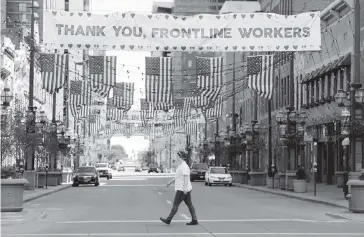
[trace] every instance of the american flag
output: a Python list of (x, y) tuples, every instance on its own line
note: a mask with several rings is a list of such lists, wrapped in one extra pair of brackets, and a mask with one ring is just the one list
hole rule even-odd
[(222, 116), (223, 110), (223, 98), (220, 96), (219, 96), (214, 103), (212, 107), (206, 110), (206, 118), (211, 121), (213, 121)]
[(81, 109), (82, 105), (82, 101), (83, 97), (82, 92), (83, 81), (70, 81), (70, 108), (72, 116), (76, 117), (77, 119), (78, 115), (78, 111)]
[(170, 104), (172, 103), (172, 58), (168, 57), (146, 57), (146, 62), (145, 83), (146, 97), (146, 101), (154, 103), (159, 102)]
[(155, 116), (155, 111), (153, 106), (152, 103), (146, 101), (146, 99), (140, 99), (141, 107), (141, 118), (143, 121), (146, 120), (153, 119)]
[(198, 127), (198, 123), (196, 122), (187, 122), (186, 124), (185, 122), (184, 129), (185, 133), (188, 135), (196, 135), (197, 133)]
[(115, 86), (116, 80), (116, 72), (117, 56), (90, 56), (89, 61), (89, 75), (92, 82), (92, 90), (102, 96), (106, 97), (113, 86)]
[(129, 110), (134, 103), (134, 83), (122, 82), (118, 83), (116, 83), (114, 88), (113, 91), (113, 104), (118, 108), (120, 108), (124, 110)]
[(273, 69), (274, 71), (273, 64), (273, 55), (261, 55), (257, 56), (251, 56), (247, 58), (247, 64), (248, 86), (249, 88), (256, 91), (258, 95), (264, 98), (269, 100), (272, 98), (273, 90)]
[(208, 107), (209, 103), (215, 101), (215, 100), (220, 92), (221, 88), (223, 84), (223, 57), (196, 57), (197, 83), (197, 87), (201, 93), (197, 97), (197, 102), (199, 102), (194, 105), (199, 108), (202, 107)]
[(40, 59), (41, 66), (42, 88), (46, 90), (49, 93), (53, 93), (57, 90), (63, 87), (67, 73), (69, 55), (57, 54), (41, 54)]
[(158, 103), (153, 103), (154, 109), (157, 110), (161, 110), (165, 111), (170, 110), (174, 107), (173, 106), (169, 104), (161, 102), (156, 102)]

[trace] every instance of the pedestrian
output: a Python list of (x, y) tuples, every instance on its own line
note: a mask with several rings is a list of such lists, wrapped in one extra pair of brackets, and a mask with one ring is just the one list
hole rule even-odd
[(176, 191), (172, 209), (169, 215), (166, 219), (161, 217), (160, 220), (166, 224), (170, 224), (174, 216), (178, 212), (178, 208), (182, 201), (184, 201), (188, 208), (190, 212), (192, 218), (191, 222), (185, 224), (188, 225), (197, 225), (198, 223), (194, 207), (192, 203), (191, 194), (192, 189), (192, 185), (190, 179), (190, 169), (186, 161), (188, 157), (187, 153), (183, 151), (178, 151), (178, 158), (177, 162), (179, 162), (175, 175), (175, 178), (170, 181), (167, 185), (168, 188), (172, 183), (175, 183), (175, 191)]

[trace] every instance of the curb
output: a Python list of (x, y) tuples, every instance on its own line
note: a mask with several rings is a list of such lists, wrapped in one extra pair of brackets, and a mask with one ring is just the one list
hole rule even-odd
[(279, 196), (287, 197), (288, 198), (295, 199), (299, 200), (313, 203), (320, 204), (333, 207), (349, 209), (347, 208), (349, 207), (333, 203), (329, 201), (312, 199), (311, 198), (296, 196), (291, 195), (281, 192), (276, 192), (272, 191), (267, 188), (266, 190), (264, 189), (258, 189), (251, 186), (244, 185), (233, 183), (233, 187), (234, 186), (255, 191), (259, 192), (268, 193)]
[(50, 192), (40, 194), (40, 195), (28, 198), (23, 200), (23, 203), (26, 203), (37, 199), (42, 197), (47, 196), (54, 193), (58, 192), (71, 187), (71, 184), (67, 185), (69, 184), (65, 185), (64, 186), (64, 187), (50, 191)]

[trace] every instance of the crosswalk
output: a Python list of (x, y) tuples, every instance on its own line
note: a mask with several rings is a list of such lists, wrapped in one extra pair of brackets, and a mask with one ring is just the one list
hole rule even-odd
[(20, 222), (24, 221), (24, 218), (22, 214), (20, 213), (6, 212), (2, 212), (1, 215), (1, 220), (2, 224), (4, 222)]

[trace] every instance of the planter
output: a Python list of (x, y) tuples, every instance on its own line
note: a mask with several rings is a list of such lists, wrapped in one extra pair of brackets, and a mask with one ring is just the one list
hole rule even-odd
[(347, 184), (350, 188), (351, 186), (351, 195), (350, 199), (351, 203), (351, 211), (355, 213), (364, 213), (364, 180), (351, 180), (347, 182)]
[(296, 174), (294, 173), (286, 173), (286, 190), (290, 191), (294, 191), (293, 180), (296, 179)]
[(29, 182), (25, 185), (25, 189), (28, 190), (34, 190), (36, 186), (36, 171), (34, 170), (26, 170), (27, 171), (24, 171), (23, 175), (24, 179), (25, 179)]
[(58, 172), (48, 172), (47, 176), (48, 186), (56, 186), (58, 185), (60, 173)]
[(240, 170), (239, 175), (241, 175), (241, 184), (248, 184), (248, 172), (246, 171), (241, 171)]
[(250, 185), (255, 186), (264, 186), (265, 184), (265, 179), (266, 173), (264, 172), (249, 172), (249, 174), (251, 178), (251, 180)]
[(284, 173), (280, 173), (278, 174), (279, 178), (278, 176), (279, 180), (279, 188), (285, 190), (286, 188), (286, 174)]
[(42, 188), (46, 186), (46, 173), (44, 172), (37, 172), (37, 188)]
[(23, 210), (23, 194), (25, 186), (29, 184), (29, 182), (25, 179), (2, 179), (1, 182), (1, 212), (19, 212)]
[(233, 183), (246, 184), (248, 183), (247, 176), (247, 172), (245, 171), (234, 171), (230, 172), (232, 176), (232, 181)]
[(307, 192), (307, 184), (306, 180), (299, 180), (295, 179), (294, 178), (293, 183), (294, 192), (299, 193), (303, 193)]
[[(278, 188), (279, 184), (279, 180), (278, 177), (273, 177), (275, 178), (271, 177), (267, 177), (267, 187), (269, 188), (273, 188), (273, 183), (274, 183), (274, 187), (275, 189)], [(274, 182), (273, 181), (274, 179)]]
[(72, 178), (72, 172), (67, 171), (63, 171), (62, 174), (62, 183), (70, 183)]
[(343, 188), (344, 184), (344, 176), (345, 172), (343, 171), (337, 171), (339, 172), (335, 172), (336, 182), (337, 187), (339, 188)]

